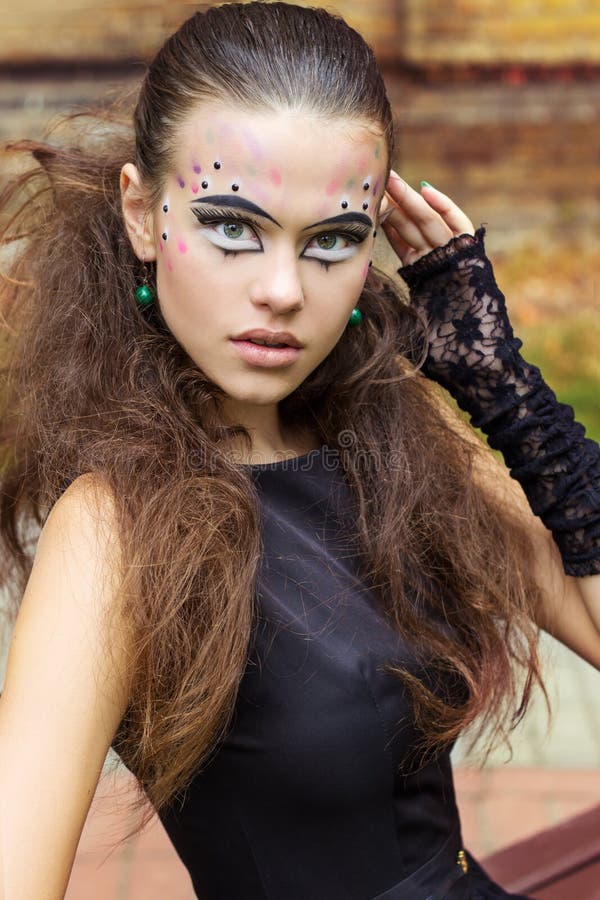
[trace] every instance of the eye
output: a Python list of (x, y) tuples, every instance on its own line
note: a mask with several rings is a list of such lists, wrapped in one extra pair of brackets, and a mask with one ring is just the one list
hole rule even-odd
[(219, 218), (214, 217), (210, 218), (202, 216), (199, 211), (193, 210), (202, 227), (202, 232), (207, 239), (216, 246), (225, 251), (239, 251), (262, 250), (262, 244), (254, 228), (248, 223), (242, 220)]
[(365, 239), (361, 236), (347, 233), (335, 232), (330, 232), (317, 235), (308, 243), (303, 255), (308, 258), (312, 258), (328, 263), (335, 263), (350, 258), (356, 254), (358, 245)]
[(224, 220), (219, 222), (215, 222), (211, 228), (207, 231), (207, 237), (215, 244), (223, 249), (233, 249), (237, 250), (252, 249), (261, 249), (261, 243), (254, 229), (248, 224), (244, 222), (235, 220)]
[(342, 249), (337, 246), (339, 240), (341, 239), (339, 235), (331, 234), (327, 234), (323, 235), (319, 235), (316, 239), (316, 243), (319, 248), (323, 250), (327, 250)]
[(223, 230), (224, 236), (230, 239), (238, 239), (242, 237), (244, 233), (244, 229), (248, 227), (238, 222), (227, 222), (223, 224)]

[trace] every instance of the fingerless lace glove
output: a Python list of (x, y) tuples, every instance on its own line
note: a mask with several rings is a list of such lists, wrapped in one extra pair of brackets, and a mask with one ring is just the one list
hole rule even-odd
[(506, 311), (505, 298), (497, 285), (484, 246), (485, 229), (481, 227), (472, 235), (459, 236), (398, 271), (410, 290), (411, 304), (424, 313), (429, 325), (429, 347), (423, 371), (430, 378), (443, 385), (470, 416), (472, 424), (486, 433), (490, 446), (501, 451), (512, 476), (521, 484), (533, 511), (552, 532), (567, 574), (582, 577), (600, 572), (600, 446), (585, 436), (585, 428), (574, 420), (573, 408), (559, 401), (543, 379), (538, 368), (526, 362), (519, 353), (522, 343), (514, 334)]

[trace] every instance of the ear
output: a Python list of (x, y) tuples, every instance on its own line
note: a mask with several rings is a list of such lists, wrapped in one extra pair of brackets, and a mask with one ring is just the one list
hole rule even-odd
[(153, 229), (153, 215), (147, 211), (146, 196), (143, 190), (141, 178), (136, 166), (130, 163), (123, 165), (120, 176), (120, 184), (122, 203), (122, 208), (126, 229), (135, 254), (140, 260), (148, 262), (156, 260), (156, 246)]

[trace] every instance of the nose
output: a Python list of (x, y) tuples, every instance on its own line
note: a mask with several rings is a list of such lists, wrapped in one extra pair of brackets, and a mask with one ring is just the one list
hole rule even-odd
[(264, 254), (264, 265), (259, 275), (250, 286), (250, 299), (255, 304), (269, 306), (273, 312), (280, 315), (293, 310), (301, 309), (304, 304), (303, 288), (299, 268), (299, 261), (295, 255), (295, 251), (285, 249), (277, 253)]

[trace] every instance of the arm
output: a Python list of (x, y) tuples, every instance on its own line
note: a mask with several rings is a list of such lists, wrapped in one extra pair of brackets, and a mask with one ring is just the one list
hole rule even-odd
[(538, 370), (520, 357), (521, 342), (513, 335), (504, 302), (483, 247), (483, 228), (474, 234), (472, 223), (449, 198), (427, 185), (420, 196), (395, 175), (388, 185), (392, 201), (384, 227), (389, 241), (404, 264), (399, 273), (410, 287), (411, 301), (427, 318), (429, 343), (423, 372), (446, 388), (488, 437), (489, 444), (502, 452), (511, 475), (522, 486), (522, 491), (509, 490), (498, 471), (483, 476), (489, 490), (503, 503), (510, 503), (529, 529), (537, 549), (532, 564), (548, 598), (539, 623), (596, 666), (600, 666), (600, 447), (585, 437), (583, 427), (574, 421), (571, 408), (559, 403)]
[(600, 576), (596, 575), (580, 578), (566, 576), (561, 557), (552, 534), (532, 511), (523, 490), (509, 475), (507, 468), (490, 453), (467, 424), (453, 415), (445, 403), (441, 405), (448, 416), (449, 427), (459, 431), (465, 440), (473, 444), (475, 451), (475, 476), (482, 487), (499, 507), (506, 509), (522, 522), (533, 544), (534, 554), (531, 563), (538, 583), (543, 591), (544, 603), (536, 618), (538, 625), (596, 668), (600, 669), (600, 619), (598, 607), (586, 592), (587, 585), (595, 585), (591, 593), (597, 600), (600, 589)]
[(0, 701), (0, 882), (5, 900), (61, 900), (64, 896), (81, 834), (106, 755), (127, 706), (127, 644), (122, 630), (115, 625), (108, 631), (109, 611), (117, 590), (115, 531), (111, 525), (112, 511), (107, 493), (89, 491), (91, 475), (75, 479), (53, 508), (41, 532), (35, 560), (16, 623), (9, 654), (5, 685)]

